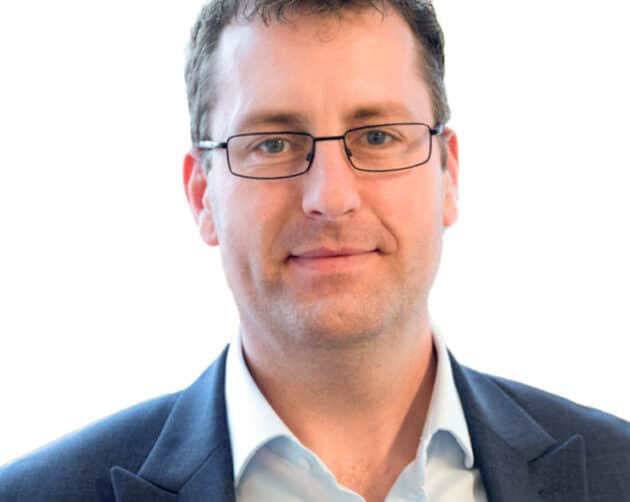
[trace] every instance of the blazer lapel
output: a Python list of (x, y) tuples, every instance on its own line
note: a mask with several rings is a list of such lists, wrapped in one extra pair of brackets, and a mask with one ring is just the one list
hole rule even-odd
[(138, 476), (120, 467), (114, 466), (110, 471), (114, 492), (116, 502), (146, 501), (163, 502), (175, 502), (177, 499), (177, 495), (152, 484), (144, 480)]
[(489, 501), (526, 502), (587, 502), (587, 489), (583, 438), (576, 434), (560, 442), (546, 432), (524, 409), (487, 376), (459, 365), (451, 354), (453, 373), (465, 413), (475, 456), (475, 461), (480, 470)]
[(116, 465), (110, 471), (116, 502), (190, 502), (202, 500), (234, 501), (233, 469), (226, 415), (224, 389), (227, 347), (218, 359), (187, 389), (178, 398), (153, 448), (136, 474)]

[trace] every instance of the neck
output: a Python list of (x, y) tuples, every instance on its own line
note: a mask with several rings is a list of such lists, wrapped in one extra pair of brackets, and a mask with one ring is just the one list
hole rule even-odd
[[(393, 482), (400, 472), (415, 456), (427, 414), (435, 376), (436, 364), (430, 327), (428, 322), (415, 324), (412, 329), (385, 334), (359, 346), (332, 349), (324, 347), (297, 347), (291, 344), (281, 344), (278, 351), (270, 342), (259, 346), (260, 332), (254, 338), (243, 328), (242, 335), (245, 360), (253, 377), (261, 391), (276, 412), (303, 444), (315, 452), (341, 481), (348, 476), (356, 478), (356, 472), (363, 472), (366, 479), (383, 478), (371, 474), (389, 472)], [(353, 482), (345, 482), (346, 486), (352, 487)]]

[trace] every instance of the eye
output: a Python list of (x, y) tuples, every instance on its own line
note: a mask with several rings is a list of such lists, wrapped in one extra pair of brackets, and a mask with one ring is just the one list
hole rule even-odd
[(284, 153), (288, 145), (286, 140), (281, 138), (270, 138), (263, 141), (259, 143), (257, 147), (261, 149), (263, 152), (272, 154), (277, 153)]
[(392, 136), (384, 131), (380, 130), (369, 130), (366, 134), (366, 140), (369, 145), (381, 145), (385, 144), (392, 139)]

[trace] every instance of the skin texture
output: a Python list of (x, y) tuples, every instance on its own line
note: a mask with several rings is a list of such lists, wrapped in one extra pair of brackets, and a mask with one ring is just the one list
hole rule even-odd
[[(212, 168), (207, 176), (193, 151), (184, 160), (184, 179), (187, 196), (204, 242), (221, 249), (225, 273), (239, 310), (245, 358), (254, 379), (274, 409), (304, 444), (317, 453), (341, 482), (370, 500), (382, 500), (402, 469), (414, 458), (431, 397), (435, 368), (428, 313), (428, 297), (440, 261), (443, 230), (455, 222), (457, 215), (458, 152), (456, 135), (448, 128), (443, 139), (435, 138), (431, 161), (411, 170), (379, 174), (354, 171), (337, 140), (318, 143), (312, 167), (307, 174), (293, 179), (265, 181), (243, 179), (230, 175), (223, 149), (211, 153)], [(293, 129), (320, 136), (339, 135), (353, 126), (413, 120), (435, 126), (428, 90), (421, 76), (414, 37), (403, 19), (394, 12), (379, 13), (372, 9), (333, 17), (290, 15), (288, 23), (234, 23), (222, 34), (218, 56), (220, 93), (207, 137), (221, 141), (234, 133)], [(441, 159), (437, 141), (446, 141), (447, 159)], [(313, 258), (323, 248), (340, 256)], [(263, 113), (264, 120), (249, 120)]]

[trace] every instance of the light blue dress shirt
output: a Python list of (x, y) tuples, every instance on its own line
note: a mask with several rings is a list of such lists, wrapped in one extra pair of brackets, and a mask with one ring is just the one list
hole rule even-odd
[[(338, 483), (332, 473), (314, 453), (302, 445), (275, 412), (257, 387), (244, 361), (240, 336), (237, 335), (228, 350), (225, 385), (228, 423), (232, 451), (236, 497), (238, 502), (266, 501), (283, 502), (364, 502), (363, 497)], [(436, 378), (426, 422), (415, 459), (401, 473), (385, 498), (385, 502), (487, 502), (479, 471), (474, 465), (474, 455), (461, 403), (452, 375), (449, 357), (441, 336), (433, 328), (433, 339), (437, 357)]]

